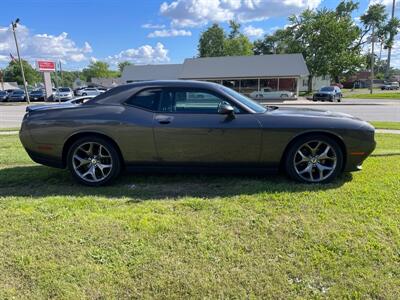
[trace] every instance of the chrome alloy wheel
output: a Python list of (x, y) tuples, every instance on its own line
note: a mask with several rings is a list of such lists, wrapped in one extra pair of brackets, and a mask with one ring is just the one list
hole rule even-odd
[(317, 140), (312, 140), (300, 146), (296, 152), (293, 159), (294, 168), (297, 174), (304, 180), (308, 182), (318, 183), (324, 180), (330, 176), (335, 170), (337, 163), (337, 154), (333, 147), (326, 142)]
[(94, 183), (99, 182), (103, 180), (109, 176), (113, 166), (113, 161), (109, 150), (103, 145), (99, 143), (95, 142), (88, 142), (82, 144), (76, 148), (72, 156), (72, 162), (73, 168), (76, 174), (85, 181)]

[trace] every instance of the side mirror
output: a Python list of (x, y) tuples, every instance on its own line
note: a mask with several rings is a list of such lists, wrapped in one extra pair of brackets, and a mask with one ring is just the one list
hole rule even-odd
[(223, 114), (232, 115), (234, 113), (234, 109), (230, 104), (226, 102), (222, 102), (218, 107), (218, 112), (219, 114)]

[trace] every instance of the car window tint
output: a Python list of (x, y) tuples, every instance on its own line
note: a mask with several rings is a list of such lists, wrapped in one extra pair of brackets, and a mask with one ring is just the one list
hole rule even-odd
[[(160, 108), (160, 111), (165, 112), (197, 113), (214, 114), (218, 114), (218, 108), (221, 103), (225, 101), (224, 99), (212, 93), (206, 91), (196, 90), (182, 89), (177, 90), (166, 90), (164, 91)], [(237, 108), (236, 110), (239, 114), (240, 111)]]
[(138, 93), (129, 98), (126, 102), (126, 104), (132, 105), (138, 107), (150, 110), (157, 110), (158, 108), (161, 96), (161, 90), (159, 89), (148, 89), (150, 90), (145, 90)]

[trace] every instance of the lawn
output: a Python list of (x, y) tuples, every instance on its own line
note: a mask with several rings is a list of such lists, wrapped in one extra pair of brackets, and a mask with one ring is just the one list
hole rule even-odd
[(384, 129), (389, 129), (400, 130), (400, 122), (385, 122), (373, 121), (375, 122), (370, 122), (375, 128)]
[(344, 175), (332, 184), (311, 186), (292, 182), (281, 176), (261, 176), (125, 175), (112, 187), (90, 188), (75, 184), (66, 171), (53, 169), (33, 164), (24, 152), (18, 141), (17, 135), (0, 136), (0, 299), (40, 299), (47, 298), (70, 299), (179, 298), (351, 298), (400, 299), (400, 135), (377, 135), (378, 148), (366, 162), (362, 172)]
[(399, 99), (400, 101), (400, 92), (380, 92), (376, 91), (372, 94), (366, 93), (355, 94), (349, 93), (350, 94), (345, 94), (345, 98), (356, 99)]

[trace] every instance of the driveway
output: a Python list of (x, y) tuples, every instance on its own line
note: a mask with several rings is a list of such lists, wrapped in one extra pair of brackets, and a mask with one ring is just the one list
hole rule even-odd
[[(334, 103), (314, 102), (303, 99), (295, 101), (273, 102), (263, 102), (263, 104), (268, 105), (288, 106), (295, 107), (301, 107), (334, 111), (346, 113), (350, 114), (368, 121), (391, 121), (400, 122), (400, 100), (393, 100), (349, 99), (345, 99), (340, 103)], [(15, 127), (19, 127), (25, 112), (26, 105), (8, 105), (0, 104), (0, 128)]]

